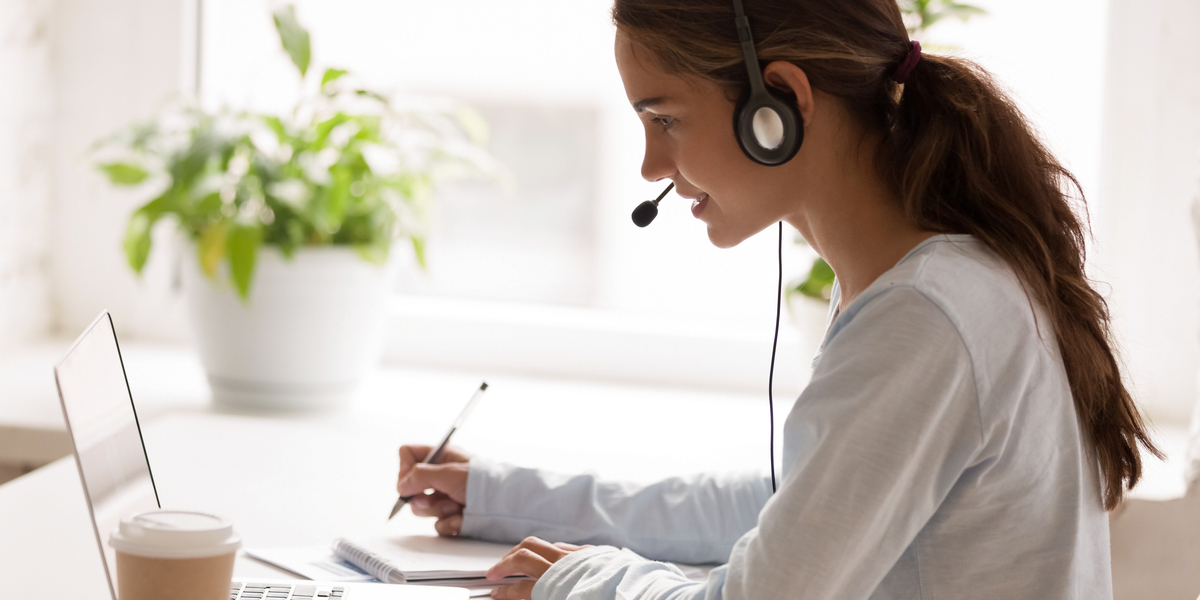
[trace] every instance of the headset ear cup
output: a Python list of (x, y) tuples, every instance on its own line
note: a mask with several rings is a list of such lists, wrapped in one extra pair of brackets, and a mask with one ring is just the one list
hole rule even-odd
[[(777, 166), (788, 162), (796, 153), (802, 144), (804, 135), (803, 121), (793, 100), (772, 90), (762, 90), (757, 93), (752, 89), (748, 89), (738, 101), (733, 116), (734, 133), (740, 147), (745, 155), (753, 161), (766, 166)], [(764, 108), (772, 111), (778, 116), (782, 126), (782, 140), (778, 146), (769, 148), (760, 143), (753, 126), (755, 113)]]
[(804, 123), (795, 99), (779, 94), (775, 94), (787, 111), (791, 114), (795, 124), (795, 136), (794, 147), (786, 160), (790, 160), (803, 144), (804, 138)]

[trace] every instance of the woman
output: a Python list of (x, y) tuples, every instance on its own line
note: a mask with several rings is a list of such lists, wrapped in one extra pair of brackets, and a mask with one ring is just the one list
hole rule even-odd
[[(673, 181), (718, 247), (731, 247), (783, 219), (796, 228), (836, 272), (835, 315), (807, 386), (786, 421), (781, 481), (776, 492), (764, 477), (674, 479), (640, 489), (455, 458), (449, 465), (413, 466), (423, 448), (403, 447), (399, 492), (439, 491), (413, 503), (418, 514), (439, 516), (440, 533), (512, 541), (532, 535), (558, 542), (597, 544), (588, 548), (528, 538), (489, 572), (494, 577), (522, 572), (538, 579), (495, 591), (502, 598), (1111, 598), (1107, 514), (1140, 476), (1139, 443), (1156, 454), (1123, 381), (1108, 338), (1108, 311), (1083, 271), (1086, 229), (1070, 205), (1078, 184), (1033, 134), (1028, 122), (981, 69), (967, 61), (925, 54), (909, 41), (895, 0), (750, 0), (746, 9), (764, 82), (797, 107), (804, 139), (795, 156), (778, 166), (759, 165), (741, 150), (730, 123), (748, 77), (729, 0), (616, 0), (616, 60), (628, 96), (646, 131), (645, 179)], [(641, 557), (684, 562), (723, 562), (703, 583), (691, 583), (673, 567)]]

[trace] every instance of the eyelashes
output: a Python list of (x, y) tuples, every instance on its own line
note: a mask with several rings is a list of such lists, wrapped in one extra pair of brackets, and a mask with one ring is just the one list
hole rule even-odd
[(650, 119), (651, 122), (660, 126), (663, 132), (669, 132), (674, 127), (675, 123), (674, 118), (667, 116), (657, 116)]

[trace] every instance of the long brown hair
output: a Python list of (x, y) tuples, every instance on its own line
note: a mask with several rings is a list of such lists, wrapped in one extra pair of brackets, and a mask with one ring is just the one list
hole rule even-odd
[[(896, 0), (746, 0), (745, 5), (760, 62), (788, 61), (803, 69), (814, 88), (839, 99), (865, 130), (880, 137), (877, 164), (914, 226), (933, 232), (971, 234), (1004, 259), (1017, 274), (1031, 299), (1045, 308), (1060, 350), (1083, 433), (1100, 467), (1105, 508), (1114, 509), (1142, 474), (1138, 443), (1157, 456), (1162, 456), (1149, 439), (1142, 418), (1125, 384), (1110, 339), (1108, 305), (1093, 288), (1085, 274), (1085, 244), (1089, 230), (1074, 208), (1086, 214), (1079, 182), (1051, 154), (1015, 105), (983, 69), (967, 60), (925, 53), (902, 87), (889, 77), (911, 48)], [(731, 0), (616, 0), (612, 13), (615, 24), (632, 39), (651, 51), (664, 72), (716, 82), (736, 97), (749, 85), (736, 33)]]

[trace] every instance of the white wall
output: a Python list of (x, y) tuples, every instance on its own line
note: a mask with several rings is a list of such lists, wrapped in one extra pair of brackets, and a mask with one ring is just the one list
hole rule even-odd
[(959, 54), (979, 62), (1006, 88), (1055, 154), (1079, 179), (1094, 211), (1100, 170), (1101, 123), (1104, 100), (1104, 77), (1108, 4), (1107, 0), (971, 0), (989, 12), (964, 24), (956, 20), (943, 21), (929, 31), (930, 41), (960, 45)]
[(93, 167), (88, 148), (97, 140), (136, 121), (151, 118), (164, 101), (192, 82), (191, 58), (185, 54), (183, 37), (189, 31), (190, 3), (185, 0), (57, 0), (53, 14), (53, 83), (56, 94), (53, 168), (57, 190), (52, 226), (52, 266), (58, 311), (58, 330), (70, 338), (105, 308), (111, 310), (121, 335), (171, 339), (183, 339), (183, 319), (179, 300), (169, 292), (170, 252), (155, 252), (142, 280), (136, 279), (124, 261), (121, 244), (124, 227), (134, 207), (150, 198), (145, 191), (114, 190)]
[(50, 29), (51, 0), (6, 0), (0, 3), (0, 352), (46, 333), (49, 329), (51, 316), (48, 264), (48, 218), (52, 197), (50, 165), (54, 96), (50, 74), (51, 52)]
[(1192, 0), (1147, 0), (1135, 3), (1111, 2), (1108, 52), (1098, 230), (1098, 276), (1111, 281), (1115, 322), (1137, 395), (1154, 418), (1165, 421), (1185, 421), (1196, 398), (1196, 376), (1200, 361), (1200, 263), (1190, 210), (1200, 191), (1200, 34), (1200, 4)]

